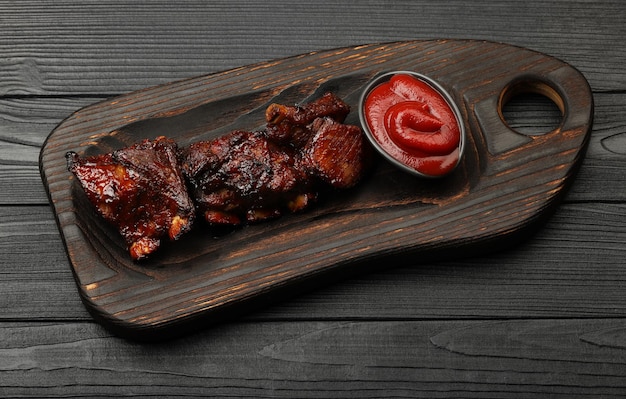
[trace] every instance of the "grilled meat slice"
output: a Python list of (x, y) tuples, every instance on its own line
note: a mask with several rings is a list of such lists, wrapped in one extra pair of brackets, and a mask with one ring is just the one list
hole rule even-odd
[(328, 118), (318, 118), (305, 128), (311, 134), (301, 148), (293, 148), (289, 142), (282, 145), (276, 142), (274, 137), (270, 138), (266, 131), (251, 132), (237, 131), (213, 140), (194, 143), (181, 152), (181, 166), (191, 188), (191, 194), (199, 210), (210, 224), (223, 225), (235, 225), (247, 222), (254, 222), (280, 216), (285, 211), (295, 212), (303, 209), (315, 202), (323, 184), (340, 189), (352, 187), (360, 180), (366, 168), (367, 149), (361, 129), (357, 126), (345, 125)]
[(358, 183), (367, 167), (367, 163), (370, 158), (370, 147), (365, 143), (362, 130), (356, 126), (339, 123), (328, 117), (316, 119), (309, 128), (313, 133), (301, 151), (302, 164), (309, 174), (315, 176), (324, 182), (335, 188), (343, 189), (352, 187)]
[(181, 152), (182, 171), (190, 184), (193, 197), (199, 210), (210, 224), (239, 224), (245, 222), (254, 222), (279, 216), (284, 210), (295, 211), (306, 207), (315, 197), (312, 187), (312, 179), (303, 169), (299, 167), (297, 153), (292, 147), (279, 145), (268, 139), (264, 131), (251, 132), (235, 131), (214, 140), (194, 143)]
[(266, 129), (254, 132), (235, 131), (216, 139), (192, 144), (181, 152), (181, 164), (199, 211), (210, 224), (234, 225), (246, 222), (254, 222), (280, 216), (285, 211), (295, 212), (304, 209), (317, 200), (321, 182), (336, 188), (352, 187), (360, 178), (365, 168), (364, 160), (366, 148), (362, 131), (359, 127), (341, 124), (350, 110), (349, 106), (332, 93), (327, 93), (317, 100), (301, 106), (287, 106), (272, 103), (266, 110)]
[(309, 103), (298, 106), (288, 106), (280, 104), (272, 104), (267, 108), (265, 113), (267, 125), (266, 124), (267, 137), (271, 140), (285, 144), (298, 148), (305, 144), (312, 135), (310, 126), (315, 119), (322, 117), (328, 117), (338, 122), (343, 122), (350, 111), (349, 105), (342, 101), (339, 97), (329, 91), (321, 97)]
[(183, 176), (177, 161), (177, 146), (175, 142), (164, 137), (160, 137), (152, 141), (146, 140), (113, 153), (80, 158), (75, 152), (67, 152), (68, 170), (74, 174), (81, 185), (89, 200), (104, 219), (116, 227), (125, 240), (132, 259), (141, 259), (153, 252), (160, 246), (161, 239), (166, 236), (174, 241), (191, 228), (195, 215), (194, 205), (187, 192)]

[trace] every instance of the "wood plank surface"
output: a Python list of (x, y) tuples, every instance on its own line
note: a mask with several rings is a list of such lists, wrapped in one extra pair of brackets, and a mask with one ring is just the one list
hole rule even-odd
[(351, 3), (275, 1), (271, 3), (232, 1), (173, 3), (164, 0), (129, 5), (124, 0), (42, 3), (35, 1), (23, 1), (18, 4), (6, 0), (1, 3), (0, 29), (2, 33), (0, 69), (5, 77), (0, 94), (33, 94), (44, 95), (106, 93), (117, 94), (175, 80), (224, 70), (263, 61), (309, 52), (368, 43), (415, 39), (448, 38), (494, 39), (544, 52), (577, 66), (587, 77), (596, 90), (626, 90), (626, 73), (622, 65), (626, 50), (620, 42), (623, 32), (624, 3), (618, 0), (598, 2), (588, 1), (481, 1), (469, 3), (458, 0), (441, 4), (420, 1), (391, 4), (371, 0)]
[[(0, 328), (3, 346), (0, 350), (0, 371), (5, 379), (0, 394), (4, 397), (27, 396), (122, 396), (135, 391), (151, 397), (203, 397), (208, 391), (217, 397), (247, 397), (304, 398), (455, 397), (478, 398), (536, 397), (620, 397), (625, 387), (626, 323), (623, 319), (565, 320), (537, 320), (421, 322), (403, 321), (348, 321), (237, 323), (221, 326), (211, 331), (162, 345), (144, 345), (121, 340), (108, 334), (98, 326), (82, 323), (4, 323)], [(23, 381), (32, 381), (27, 391), (22, 389)]]
[[(2, 0), (0, 8), (0, 397), (347, 397), (616, 398), (625, 396), (626, 265), (626, 90), (625, 3), (620, 0), (446, 1), (289, 2), (285, 1), (251, 2), (244, 0), (201, 2), (65, 1), (50, 2)], [(564, 203), (538, 234), (513, 249), (488, 256), (426, 264), (418, 259), (329, 284), (321, 289), (305, 292), (228, 323), (161, 345), (143, 345), (116, 338), (93, 321), (81, 304), (39, 175), (38, 150), (53, 127), (82, 106), (134, 90), (291, 55), (365, 43), (444, 37), (494, 40), (527, 47), (559, 58), (577, 67), (591, 83), (595, 104), (594, 128), (585, 161)], [(534, 112), (530, 104), (521, 113)]]

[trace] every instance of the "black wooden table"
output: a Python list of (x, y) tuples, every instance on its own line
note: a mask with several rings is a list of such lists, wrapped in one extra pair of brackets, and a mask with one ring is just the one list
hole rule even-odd
[[(621, 1), (498, 1), (312, 3), (227, 1), (219, 2), (120, 2), (0, 2), (0, 397), (342, 397), (623, 397), (626, 393), (626, 49), (626, 4)], [(594, 93), (595, 121), (587, 155), (571, 190), (547, 224), (528, 240), (508, 250), (468, 258), (435, 262), (418, 259), (320, 286), (238, 318), (168, 342), (146, 344), (119, 338), (95, 322), (81, 303), (60, 235), (39, 174), (39, 152), (48, 134), (66, 117), (84, 106), (130, 91), (292, 55), (366, 43), (436, 38), (469, 38), (510, 43), (555, 56), (582, 71)], [(546, 103), (526, 98), (511, 107), (510, 118), (520, 128), (541, 129), (555, 118)]]

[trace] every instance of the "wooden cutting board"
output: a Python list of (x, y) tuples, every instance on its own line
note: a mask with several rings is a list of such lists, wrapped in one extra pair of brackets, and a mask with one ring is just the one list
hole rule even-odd
[[(130, 93), (81, 109), (62, 122), (49, 136), (40, 154), (40, 168), (83, 302), (96, 319), (118, 334), (140, 340), (162, 339), (205, 326), (259, 306), (291, 290), (327, 283), (344, 272), (355, 273), (377, 264), (389, 267), (402, 258), (435, 259), (446, 254), (462, 257), (514, 244), (534, 230), (556, 206), (583, 157), (592, 126), (593, 98), (587, 82), (576, 69), (557, 59), (527, 49), (491, 42), (464, 40), (438, 40), (374, 44), (313, 53), (252, 65)], [(264, 109), (272, 102), (291, 104), (304, 102), (332, 90), (353, 107), (346, 123), (358, 124), (358, 101), (365, 84), (378, 74), (395, 70), (412, 70), (436, 79), (450, 93), (460, 108), (468, 134), (463, 162), (450, 176), (440, 180), (421, 180), (377, 159), (370, 175), (354, 190), (328, 194), (309, 211), (225, 232), (215, 232), (200, 223), (178, 242), (166, 243), (148, 262), (132, 262), (119, 234), (98, 217), (66, 167), (65, 153), (73, 150), (84, 156), (106, 152), (163, 134), (177, 141), (181, 146), (239, 129), (253, 130), (264, 126)], [(560, 126), (543, 134), (520, 134), (507, 126), (501, 112), (506, 99), (526, 90), (547, 96), (563, 111)]]

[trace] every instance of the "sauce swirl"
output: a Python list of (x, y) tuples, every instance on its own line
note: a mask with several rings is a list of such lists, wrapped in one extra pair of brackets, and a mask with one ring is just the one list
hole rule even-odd
[(459, 162), (461, 151), (461, 132), (460, 123), (453, 109), (440, 92), (424, 81), (407, 73), (398, 73), (386, 81), (377, 85), (366, 95), (363, 106), (363, 115), (373, 137), (377, 143), (385, 152), (398, 161), (424, 175), (435, 177), (443, 176), (451, 172)]

